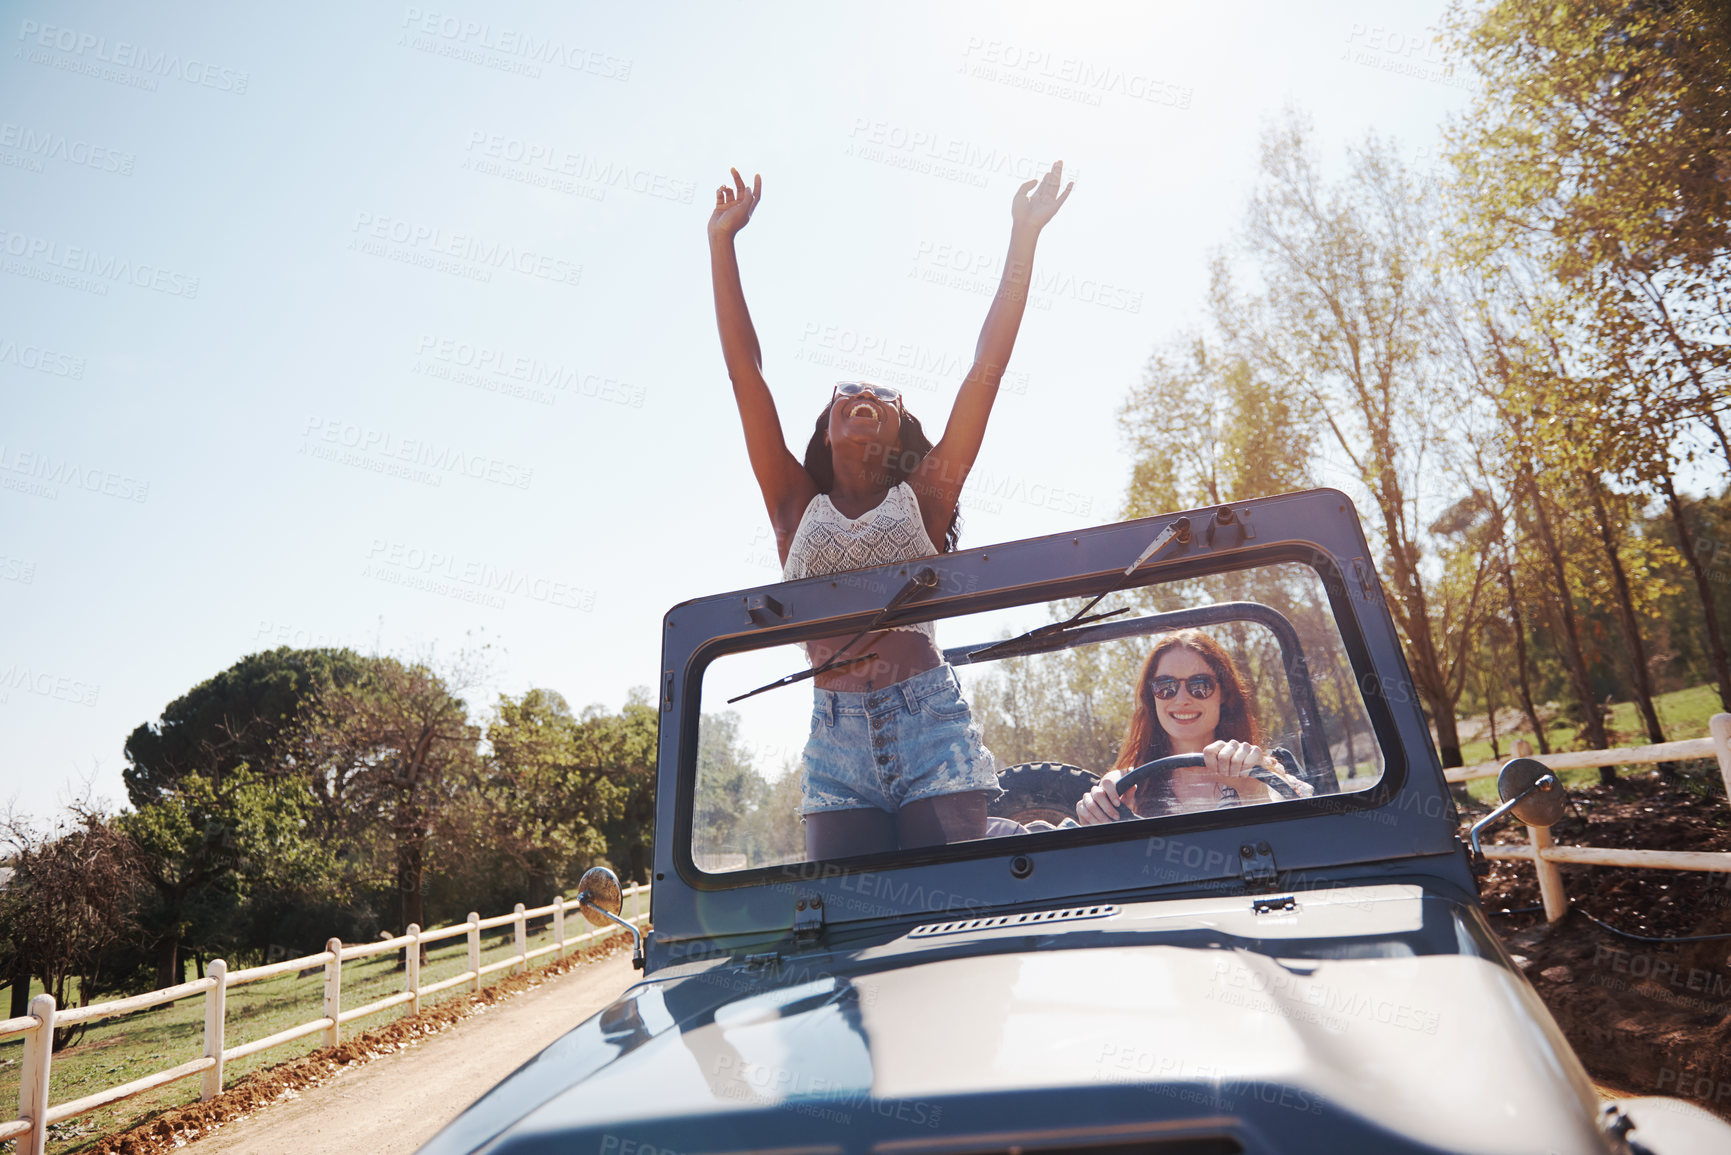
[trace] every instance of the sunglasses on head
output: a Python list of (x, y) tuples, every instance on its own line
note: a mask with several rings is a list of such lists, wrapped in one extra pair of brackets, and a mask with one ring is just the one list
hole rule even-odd
[(1197, 674), (1181, 681), (1176, 677), (1162, 675), (1154, 678), (1152, 684), (1152, 691), (1157, 700), (1170, 701), (1177, 697), (1181, 684), (1191, 698), (1204, 701), (1213, 695), (1217, 687), (1217, 681), (1212, 674)]
[(902, 394), (897, 388), (856, 381), (845, 381), (836, 383), (833, 396), (845, 398), (866, 395), (891, 403), (900, 403)]

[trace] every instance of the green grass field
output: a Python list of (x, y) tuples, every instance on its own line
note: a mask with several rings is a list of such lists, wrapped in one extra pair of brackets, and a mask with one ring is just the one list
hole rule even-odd
[[(120, 1017), (93, 1022), (79, 1042), (52, 1057), (50, 1102), (57, 1105), (198, 1058), (203, 1052), (203, 995)], [(232, 1048), (323, 1016), (323, 968), (303, 977), (292, 973), (229, 989), (226, 1002), (225, 1048)], [(197, 1075), (51, 1126), (48, 1151), (57, 1155), (82, 1150), (104, 1135), (127, 1129), (149, 1113), (198, 1100), (203, 1076)], [(359, 1007), (404, 989), (405, 973), (397, 969), (401, 951), (345, 962), (342, 968), (342, 1008)], [(314, 1034), (225, 1065), (225, 1086), (230, 1086), (246, 1073), (303, 1056), (323, 1045), (323, 1033)], [(420, 979), (424, 987), (467, 970), (467, 938), (459, 936), (430, 946)], [(14, 1036), (0, 1042), (0, 1118), (15, 1119), (23, 1037)], [(509, 925), (482, 934), (482, 966), (515, 954), (513, 930)], [(342, 1025), (343, 1039), (391, 1022), (408, 1013), (406, 1004)], [(527, 947), (531, 951), (554, 942), (550, 925), (529, 932)], [(423, 999), (423, 1008), (470, 992), (468, 983)], [(574, 912), (567, 917), (568, 942), (590, 929)], [(509, 968), (483, 977), (483, 986), (516, 972)], [(551, 954), (530, 961), (531, 969), (554, 959)], [(0, 1151), (13, 1152), (15, 1142), (5, 1142)]]
[[(1667, 741), (1704, 737), (1708, 735), (1708, 721), (1712, 715), (1722, 711), (1716, 688), (1711, 685), (1703, 685), (1656, 696), (1655, 705)], [(1613, 703), (1610, 725), (1610, 739), (1614, 746), (1646, 745), (1648, 740), (1635, 702)], [(1545, 728), (1553, 752), (1577, 748), (1575, 724), (1559, 717)], [(1464, 744), (1462, 750), (1462, 764), (1472, 765), (1496, 758), (1488, 739)], [(1599, 782), (1598, 769), (1587, 768), (1562, 772), (1564, 784), (1570, 788)], [(1494, 803), (1496, 799), (1495, 778), (1484, 778), (1467, 784), (1471, 795), (1480, 801)], [(1511, 758), (1515, 740), (1523, 737), (1533, 742), (1530, 727), (1515, 732), (1497, 735), (1502, 759)]]

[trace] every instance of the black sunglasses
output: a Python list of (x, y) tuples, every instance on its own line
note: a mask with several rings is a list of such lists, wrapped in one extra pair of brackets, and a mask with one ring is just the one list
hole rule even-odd
[(1213, 695), (1217, 687), (1217, 680), (1212, 674), (1196, 674), (1182, 681), (1174, 677), (1164, 675), (1155, 677), (1152, 683), (1154, 696), (1161, 701), (1170, 701), (1177, 697), (1181, 684), (1191, 698), (1198, 700), (1206, 700)]

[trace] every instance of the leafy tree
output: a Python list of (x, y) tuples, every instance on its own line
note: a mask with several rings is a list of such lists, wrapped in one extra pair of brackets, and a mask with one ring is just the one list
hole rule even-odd
[[(469, 721), (466, 704), (428, 662), (405, 662), (392, 657), (369, 658), (363, 676), (349, 684), (326, 684), (296, 730), (295, 761), (307, 768), (315, 797), (332, 825), (341, 824), (342, 833), (372, 848), (377, 862), (374, 877), (387, 876), (396, 892), (397, 930), (413, 923), (425, 925), (424, 894), (430, 844), (441, 821), (461, 799), (465, 786), (475, 779), (480, 731)], [(448, 676), (462, 685), (479, 676), (474, 657), (464, 656)]]
[(170, 703), (156, 723), (137, 726), (124, 746), (128, 763), (123, 774), (133, 806), (145, 806), (171, 791), (179, 777), (195, 773), (216, 780), (243, 764), (267, 774), (292, 773), (295, 769), (291, 739), (309, 707), (327, 687), (354, 684), (363, 674), (367, 660), (346, 649), (298, 650), (282, 647), (249, 655)]
[[(110, 818), (91, 807), (79, 806), (63, 817), (53, 829), (44, 830), (13, 814), (0, 823), (0, 841), (12, 875), (0, 889), (0, 928), (17, 965), (13, 969), (13, 1010), (35, 976), (61, 1007), (71, 1005), (74, 983), (85, 1002), (97, 986), (106, 953), (122, 941), (131, 929), (130, 905), (138, 884), (133, 846)], [(59, 1049), (84, 1031), (82, 1026), (55, 1030), (54, 1049)]]
[(154, 986), (163, 987), (182, 981), (182, 948), (215, 953), (249, 945), (241, 937), (245, 905), (256, 896), (281, 891), (302, 896), (329, 893), (334, 873), (329, 846), (308, 834), (312, 804), (300, 780), (269, 777), (242, 764), (219, 778), (189, 772), (158, 792), (155, 800), (121, 816), (116, 822), (136, 850), (138, 870), (145, 884), (135, 912), (152, 960)]

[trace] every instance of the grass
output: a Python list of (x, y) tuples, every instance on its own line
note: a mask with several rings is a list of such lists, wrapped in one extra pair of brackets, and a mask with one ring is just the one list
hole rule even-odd
[[(1723, 711), (1715, 686), (1706, 684), (1655, 696), (1655, 707), (1667, 740), (1682, 740), (1708, 736), (1709, 717)], [(1644, 745), (1649, 742), (1636, 703), (1630, 701), (1613, 703), (1608, 730), (1612, 746)], [(1547, 738), (1553, 751), (1579, 748), (1575, 723), (1559, 716), (1546, 726)], [(1496, 758), (1488, 739), (1463, 744), (1462, 763), (1470, 766)], [(1595, 768), (1562, 771), (1564, 786), (1572, 788), (1598, 783), (1599, 771)], [(1483, 778), (1468, 783), (1468, 790), (1475, 799), (1492, 804), (1496, 802), (1495, 778)], [(1522, 737), (1533, 742), (1532, 730), (1527, 728), (1498, 735), (1502, 759), (1511, 758), (1515, 740)]]
[[(50, 1072), (50, 1102), (57, 1105), (198, 1058), (203, 1052), (204, 996), (200, 995), (135, 1013), (92, 1022), (78, 1043), (52, 1056)], [(303, 978), (291, 973), (229, 989), (226, 999), (225, 1048), (232, 1048), (323, 1016), (324, 967)], [(57, 1155), (83, 1150), (102, 1136), (126, 1129), (151, 1112), (198, 1100), (203, 1076), (194, 1076), (50, 1126), (48, 1151)], [(401, 951), (344, 962), (342, 969), (342, 1006), (350, 1010), (404, 989), (405, 973), (396, 969)], [(246, 1073), (303, 1056), (323, 1045), (323, 1033), (313, 1034), (224, 1065), (224, 1083), (229, 1085)], [(420, 975), (423, 987), (468, 970), (467, 941), (464, 935), (431, 945)], [(0, 1043), (0, 1118), (15, 1119), (24, 1038), (19, 1034)], [(482, 933), (482, 966), (516, 954), (513, 928), (509, 925)], [(342, 1025), (343, 1039), (409, 1014), (405, 1004)], [(552, 944), (551, 924), (529, 931), (527, 950)], [(423, 999), (423, 1007), (470, 993), (466, 983)], [(590, 930), (575, 913), (567, 918), (568, 941)], [(516, 972), (509, 968), (483, 977), (483, 985)], [(0, 1152), (13, 1152), (16, 1141), (0, 1143)], [(530, 962), (532, 968), (555, 957), (550, 954)]]

